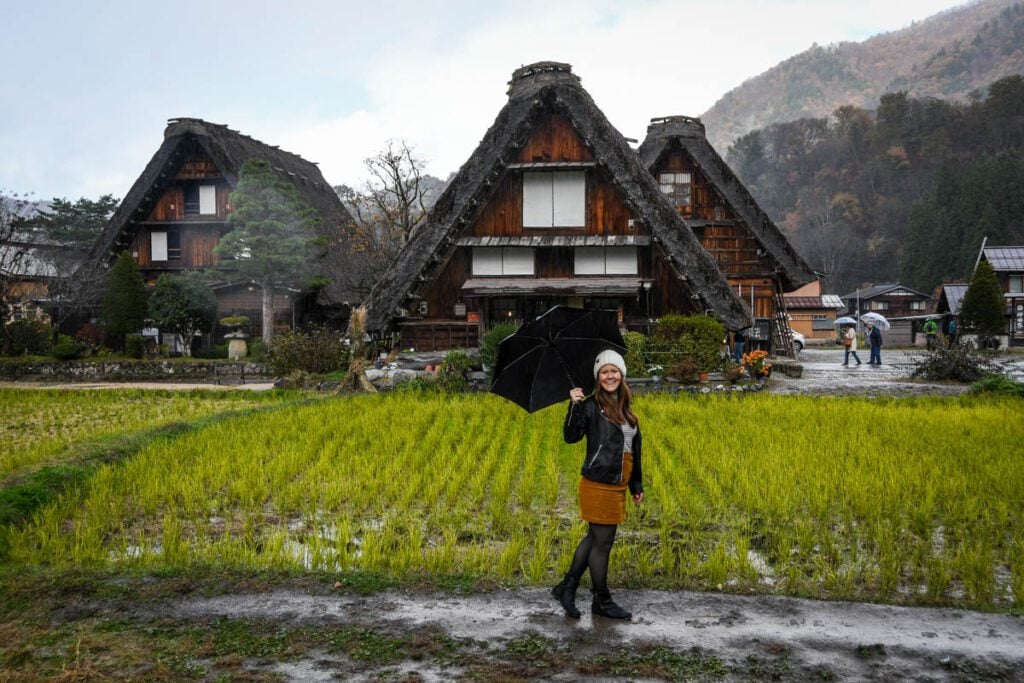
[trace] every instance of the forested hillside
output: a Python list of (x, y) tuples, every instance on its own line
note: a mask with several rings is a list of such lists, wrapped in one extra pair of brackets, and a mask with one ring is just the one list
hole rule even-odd
[(1024, 3), (1019, 0), (981, 0), (931, 17), (901, 30), (877, 36), (859, 43), (845, 43), (824, 47), (816, 45), (730, 91), (702, 116), (712, 144), (724, 150), (738, 137), (754, 129), (801, 118), (829, 116), (838, 106), (847, 105), (876, 109), (883, 93), (905, 90), (913, 97), (935, 97), (964, 100), (1005, 76), (1024, 73)]
[(883, 95), (876, 112), (853, 106), (839, 107), (830, 118), (808, 118), (759, 129), (739, 138), (726, 157), (729, 163), (814, 269), (825, 272), (828, 292), (844, 294), (859, 283), (899, 280), (927, 292), (946, 278), (967, 278), (984, 235), (991, 244), (1024, 244), (1024, 77), (1016, 75), (995, 82), (986, 94), (968, 103), (909, 97), (905, 91)]

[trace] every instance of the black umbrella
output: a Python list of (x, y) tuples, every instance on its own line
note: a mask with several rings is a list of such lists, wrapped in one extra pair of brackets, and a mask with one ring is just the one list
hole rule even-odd
[(514, 333), (500, 342), (494, 377), (490, 391), (512, 401), (531, 413), (567, 399), (571, 388), (580, 387), (589, 394), (594, 388), (593, 365), (596, 355), (609, 348), (625, 354), (625, 345), (618, 327), (617, 310), (592, 310), (555, 306), (534, 320), (524, 324)]

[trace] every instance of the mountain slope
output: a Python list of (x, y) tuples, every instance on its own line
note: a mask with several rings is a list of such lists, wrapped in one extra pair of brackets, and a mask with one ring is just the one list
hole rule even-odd
[(737, 137), (757, 128), (807, 117), (826, 117), (845, 103), (874, 110), (882, 94), (905, 89), (912, 97), (938, 97), (944, 99), (962, 99), (1007, 75), (1024, 73), (1024, 3), (1020, 0), (981, 0), (938, 14), (901, 30), (876, 36), (860, 43), (848, 42), (826, 47), (816, 45), (730, 91), (702, 115), (710, 139), (717, 149), (725, 151)]

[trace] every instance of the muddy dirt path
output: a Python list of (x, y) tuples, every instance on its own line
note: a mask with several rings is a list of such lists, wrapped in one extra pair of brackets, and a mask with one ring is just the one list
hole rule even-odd
[[(618, 590), (616, 597), (636, 613), (633, 622), (618, 622), (585, 614), (579, 621), (565, 618), (546, 590), (530, 589), (461, 595), (387, 591), (373, 596), (313, 595), (292, 590), (265, 594), (191, 598), (161, 607), (167, 617), (191, 620), (218, 618), (266, 620), (292, 625), (360, 626), (383, 630), (438, 629), (457, 639), (473, 639), (483, 660), (508, 650), (508, 645), (531, 637), (554, 652), (571, 653), (560, 665), (534, 671), (536, 678), (571, 681), (582, 676), (580, 662), (617, 652), (685, 652), (709, 668), (689, 671), (698, 679), (741, 680), (1024, 680), (1024, 620), (1013, 616), (948, 609), (915, 608), (770, 597), (641, 590)], [(313, 657), (296, 663), (268, 665), (275, 672), (293, 680), (392, 677), (407, 680), (448, 680), (466, 674), (459, 664), (448, 666), (429, 661), (408, 662), (379, 669), (353, 666), (342, 658)], [(590, 593), (581, 590), (581, 608)], [(540, 646), (535, 656), (547, 655)]]

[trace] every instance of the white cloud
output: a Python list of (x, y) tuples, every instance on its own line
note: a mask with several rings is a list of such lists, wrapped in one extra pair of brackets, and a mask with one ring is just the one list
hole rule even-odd
[[(626, 137), (643, 138), (650, 117), (674, 114), (700, 115), (728, 90), (812, 45), (864, 38), (864, 26), (873, 26), (872, 33), (894, 30), (954, 4), (946, 0), (922, 0), (898, 3), (867, 0), (858, 3), (787, 0), (776, 2), (747, 0), (725, 3), (660, 1), (623, 6), (614, 2), (524, 2), (495, 13), (459, 37), (448, 37), (435, 31), (391, 42), (367, 60), (364, 85), (370, 106), (352, 115), (288, 131), (282, 140), (305, 140), (294, 150), (317, 149), (308, 157), (319, 161), (329, 182), (355, 184), (363, 175), (362, 158), (380, 149), (387, 138), (406, 139), (429, 162), (428, 171), (443, 178), (466, 160), (506, 100), (505, 85), (515, 68), (539, 60), (569, 61), (596, 103)], [(323, 134), (331, 137), (318, 145), (316, 139)]]

